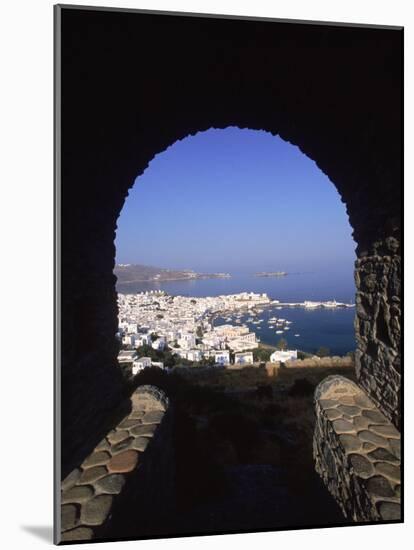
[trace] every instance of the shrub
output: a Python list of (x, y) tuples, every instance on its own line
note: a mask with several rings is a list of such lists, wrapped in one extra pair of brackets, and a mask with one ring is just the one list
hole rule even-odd
[(259, 347), (253, 350), (253, 357), (255, 362), (261, 361), (266, 362), (270, 360), (270, 356), (272, 352), (272, 350), (267, 349)]
[(326, 357), (330, 355), (330, 352), (329, 348), (322, 346), (317, 350), (316, 355), (318, 355), (320, 357)]

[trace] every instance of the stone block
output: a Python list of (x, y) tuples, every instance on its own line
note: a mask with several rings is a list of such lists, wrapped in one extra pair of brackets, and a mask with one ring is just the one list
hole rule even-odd
[(107, 465), (109, 472), (114, 473), (126, 473), (130, 472), (136, 468), (138, 461), (138, 452), (134, 450), (128, 450), (114, 456), (111, 460)]
[(111, 508), (112, 502), (112, 496), (108, 495), (98, 495), (83, 505), (81, 511), (81, 520), (82, 524), (95, 526), (103, 524), (107, 517)]

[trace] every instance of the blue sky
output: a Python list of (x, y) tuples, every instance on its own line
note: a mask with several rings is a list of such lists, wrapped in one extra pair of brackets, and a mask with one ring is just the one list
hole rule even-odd
[(190, 268), (199, 271), (213, 271), (246, 272), (278, 270), (295, 271), (352, 270), (355, 257), (355, 245), (345, 208), (335, 187), (310, 158), (302, 154), (298, 148), (266, 132), (229, 128), (222, 130), (210, 129), (175, 143), (153, 159), (144, 174), (137, 178), (120, 214), (116, 238), (117, 263), (138, 263), (170, 268)]

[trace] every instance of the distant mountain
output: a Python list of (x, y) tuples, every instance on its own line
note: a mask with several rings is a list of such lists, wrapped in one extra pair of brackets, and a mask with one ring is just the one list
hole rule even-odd
[(227, 278), (231, 276), (227, 273), (197, 273), (192, 270), (173, 270), (137, 264), (118, 264), (115, 266), (114, 273), (118, 280), (118, 284), (145, 282), (157, 282), (179, 280), (185, 280), (209, 278)]

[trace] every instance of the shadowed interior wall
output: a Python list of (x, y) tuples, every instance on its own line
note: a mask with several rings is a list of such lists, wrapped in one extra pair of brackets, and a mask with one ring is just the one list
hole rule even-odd
[(360, 382), (387, 416), (399, 426), (400, 335), (399, 320), (400, 310), (401, 142), (401, 75), (402, 31), (397, 29), (372, 29), (270, 22), (111, 12), (61, 8), (62, 61), (62, 202), (61, 217), (62, 239), (62, 453), (64, 462), (97, 443), (96, 431), (123, 396), (121, 375), (116, 360), (117, 304), (113, 271), (115, 255), (114, 241), (117, 219), (135, 178), (142, 173), (153, 157), (178, 140), (207, 128), (234, 126), (266, 130), (300, 147), (333, 182), (346, 205), (357, 248), (357, 370)]

